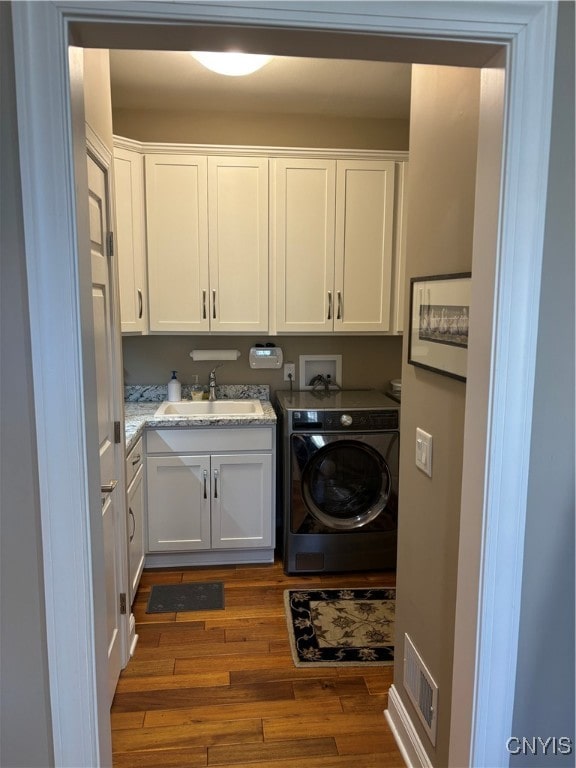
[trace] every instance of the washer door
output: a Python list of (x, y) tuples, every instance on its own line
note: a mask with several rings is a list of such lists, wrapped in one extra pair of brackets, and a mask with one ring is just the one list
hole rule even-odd
[(392, 482), (389, 469), (382, 457), (374, 448), (361, 442), (350, 440), (339, 440), (325, 445), (311, 456), (305, 466), (302, 475), (302, 494), (307, 507), (311, 515), (324, 525), (335, 530), (353, 530), (366, 525), (376, 518), (386, 507), (391, 492)]

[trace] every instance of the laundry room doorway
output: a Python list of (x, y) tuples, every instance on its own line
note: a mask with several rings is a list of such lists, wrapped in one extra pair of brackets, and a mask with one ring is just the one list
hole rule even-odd
[[(78, 281), (78, 244), (87, 233), (76, 233), (74, 152), (80, 141), (79, 126), (70, 124), (70, 76), (66, 64), (67, 46), (168, 48), (221, 47), (239, 39), (253, 52), (266, 47), (277, 54), (363, 57), (466, 66), (487, 66), (504, 46), (509, 49), (504, 175), (497, 227), (488, 224), (488, 231), (500, 239), (486, 244), (492, 270), (477, 287), (496, 297), (499, 305), (517, 307), (515, 315), (497, 313), (494, 334), (491, 317), (482, 319), (494, 340), (489, 374), (479, 390), (481, 428), (467, 446), (466, 461), (485, 461), (491, 497), (479, 500), (484, 514), (497, 515), (511, 497), (519, 500), (506, 510), (512, 522), (506, 553), (491, 538), (476, 542), (474, 569), (479, 567), (481, 550), (480, 592), (492, 593), (498, 579), (496, 600), (482, 604), (477, 644), (471, 650), (478, 663), (466, 689), (470, 715), (459, 749), (473, 749), (474, 764), (490, 764), (498, 737), (510, 724), (515, 664), (495, 668), (485, 684), (482, 674), (494, 636), (505, 658), (515, 658), (515, 620), (498, 625), (499, 612), (517, 602), (522, 565), (523, 510), (529, 453), (524, 436), (531, 416), (536, 341), (527, 337), (528, 314), (538, 296), (543, 230), (542, 190), (546, 189), (555, 15), (552, 4), (534, 3), (524, 9), (513, 3), (457, 5), (458, 17), (452, 16), (451, 4), (374, 4), (362, 9), (346, 4), (337, 10), (319, 3), (304, 6), (188, 3), (68, 3), (62, 4), (14, 4), (15, 50), (28, 276), (35, 389), (38, 413), (45, 402), (57, 403), (41, 423), (38, 458), (43, 491), (41, 507), (45, 559), (44, 572), (47, 613), (63, 619), (48, 625), (48, 653), (55, 740), (55, 759), (58, 764), (108, 764), (109, 735), (96, 678), (101, 674), (90, 613), (63, 612), (62, 605), (92, 605), (94, 588), (103, 585), (103, 563), (91, 561), (89, 519), (98, 481), (85, 465), (64, 491), (57, 487), (61, 457), (51, 456), (48, 446), (62, 444), (72, 453), (85, 456), (86, 433), (95, 428), (86, 417), (87, 403), (94, 394), (95, 380), (83, 381), (82, 315), (87, 311), (89, 292)], [(66, 555), (75, 550), (79, 570), (91, 578), (69, 579)], [(58, 404), (63, 369), (74, 383), (67, 402)], [(493, 207), (482, 197), (475, 208), (480, 226)], [(490, 451), (482, 440), (498, 424), (498, 451)], [(52, 297), (62, 293), (75, 298), (74, 306), (55, 306)], [(527, 339), (521, 354), (509, 354), (513, 338)], [(459, 574), (462, 584), (474, 592), (470, 571)], [(70, 702), (70, 693), (80, 687), (84, 695)], [(483, 529), (490, 538), (490, 524), (485, 519)], [(41, 350), (53, 349), (50, 360)], [(542, 159), (534, 169), (534, 154)]]

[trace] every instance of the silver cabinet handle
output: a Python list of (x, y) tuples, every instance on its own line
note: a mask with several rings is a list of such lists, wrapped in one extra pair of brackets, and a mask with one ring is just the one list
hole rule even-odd
[(139, 306), (138, 319), (142, 319), (143, 313), (143, 298), (141, 289), (138, 289), (137, 292), (138, 296)]
[(212, 318), (216, 320), (216, 290), (212, 290)]
[(107, 495), (113, 492), (117, 486), (118, 480), (113, 480), (101, 485), (101, 495), (102, 493), (101, 502), (103, 508), (106, 502)]
[(141, 461), (141, 455), (139, 454), (137, 454), (133, 459), (131, 463), (132, 463), (133, 467)]
[(218, 498), (218, 474), (219, 476), (218, 470), (214, 470), (214, 498)]
[(133, 525), (133, 529), (132, 532), (129, 537), (129, 542), (130, 544), (133, 540), (135, 535), (136, 529), (136, 523), (134, 514), (131, 508), (129, 506), (129, 514), (132, 520)]
[(332, 292), (328, 290), (328, 314), (327, 319), (330, 320), (332, 319)]
[(207, 470), (203, 470), (203, 498), (207, 500)]
[(202, 290), (202, 319), (207, 319), (206, 297), (206, 290)]
[(342, 319), (342, 298), (341, 293), (339, 290), (337, 293), (337, 318), (335, 318), (339, 320)]

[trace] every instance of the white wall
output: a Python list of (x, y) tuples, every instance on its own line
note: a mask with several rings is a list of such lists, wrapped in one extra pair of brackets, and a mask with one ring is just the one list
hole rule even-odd
[(575, 267), (574, 212), (575, 208), (574, 177), (575, 156), (574, 111), (574, 3), (562, 2), (559, 8), (558, 40), (552, 133), (549, 195), (548, 199), (539, 325), (530, 475), (515, 704), (512, 736), (519, 738), (571, 736), (573, 744), (572, 754), (555, 754), (551, 746), (545, 755), (541, 748), (537, 757), (528, 752), (511, 758), (510, 766), (574, 766), (576, 752), (574, 691), (575, 665), (574, 474), (575, 381), (574, 376), (575, 325), (574, 306)]
[(12, 768), (46, 768), (53, 764), (52, 726), (49, 697), (43, 574), (31, 359), (22, 210), (20, 187), (10, 3), (1, 2), (0, 7), (0, 112), (2, 116), (2, 129), (0, 133), (0, 165), (2, 169), (2, 184), (0, 190), (0, 281), (1, 287), (0, 310), (0, 424), (0, 675), (0, 765)]

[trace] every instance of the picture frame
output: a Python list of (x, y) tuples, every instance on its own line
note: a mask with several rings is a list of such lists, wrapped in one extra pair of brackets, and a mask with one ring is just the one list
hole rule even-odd
[(410, 278), (410, 311), (408, 355), (408, 363), (418, 367), (466, 382), (469, 314), (471, 291), (471, 272)]

